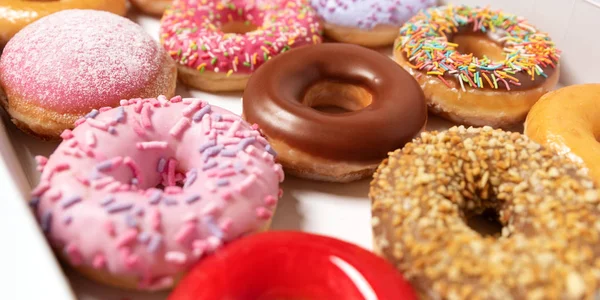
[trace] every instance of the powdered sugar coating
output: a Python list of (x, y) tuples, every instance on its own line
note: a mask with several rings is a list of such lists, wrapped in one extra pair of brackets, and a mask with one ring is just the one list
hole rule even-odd
[(273, 151), (257, 129), (230, 112), (197, 99), (175, 97), (170, 100), (162, 96), (155, 99), (122, 100), (119, 108), (103, 108), (78, 121), (78, 125), (73, 131), (67, 130), (61, 136), (65, 139), (48, 159), (37, 158), (42, 173), (40, 184), (32, 192), (32, 204), (38, 215), (41, 226), (54, 248), (61, 249), (72, 265), (89, 267), (115, 276), (137, 279), (141, 289), (161, 289), (172, 285), (177, 275), (187, 270), (204, 255), (218, 249), (222, 244), (259, 229), (270, 219), (280, 194), (279, 185), (284, 176), (281, 166), (274, 161)]
[(437, 0), (311, 0), (311, 3), (317, 12), (326, 22), (341, 26), (356, 27), (363, 29), (371, 29), (380, 24), (400, 26), (421, 9), (435, 5)]
[(120, 99), (134, 97), (133, 92), (142, 89), (158, 76), (164, 50), (138, 25), (127, 19), (111, 13), (92, 10), (66, 10), (43, 18), (24, 28), (8, 43), (0, 60), (0, 82), (33, 104), (62, 113), (82, 113), (98, 107), (118, 105)]

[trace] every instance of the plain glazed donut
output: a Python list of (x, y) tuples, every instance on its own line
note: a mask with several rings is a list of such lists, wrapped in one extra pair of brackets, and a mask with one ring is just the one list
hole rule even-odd
[(178, 285), (168, 299), (173, 300), (257, 299), (266, 300), (293, 299), (333, 299), (356, 300), (374, 299), (389, 300), (395, 299), (416, 300), (416, 295), (410, 286), (393, 266), (374, 254), (359, 247), (333, 238), (301, 232), (274, 231), (258, 234), (235, 241), (226, 246), (214, 255), (198, 263)]
[[(399, 148), (412, 139), (425, 126), (427, 119), (427, 110), (422, 91), (411, 76), (387, 57), (375, 51), (349, 44), (321, 44), (296, 49), (275, 58), (264, 65), (252, 76), (243, 95), (243, 113), (246, 120), (259, 125), (275, 150), (279, 153), (278, 160), (290, 174), (311, 179), (339, 182), (347, 182), (370, 176), (389, 151)], [(324, 106), (335, 106), (346, 109), (345, 113), (335, 114), (314, 109)]]
[[(600, 286), (600, 225), (599, 192), (582, 169), (520, 134), (494, 130), (490, 127), (465, 129), (462, 125), (445, 132), (423, 132), (420, 138), (393, 153), (378, 169), (371, 184), (372, 222), (376, 249), (402, 271), (416, 289), (427, 299), (592, 299)], [(497, 235), (483, 235), (469, 227), (464, 221), (470, 216), (479, 214), (486, 210), (496, 211), (503, 227)]]
[(360, 1), (352, 0), (311, 0), (312, 5), (324, 22), (323, 26), (325, 35), (334, 40), (340, 42), (356, 44), (368, 47), (378, 47), (392, 45), (397, 36), (400, 26), (421, 9), (435, 5), (438, 0), (364, 0)]
[(195, 0), (175, 0), (171, 8), (166, 11), (161, 21), (161, 42), (175, 61), (179, 63), (179, 76), (184, 83), (193, 87), (210, 92), (243, 90), (251, 74), (266, 61), (293, 48), (321, 42), (320, 32), (321, 28), (315, 13), (304, 0), (232, 0), (226, 5), (216, 0), (199, 1)]
[(410, 72), (417, 80), (423, 89), (429, 105), (430, 111), (454, 122), (465, 125), (501, 127), (508, 128), (524, 121), (529, 110), (540, 97), (555, 86), (559, 78), (559, 52), (546, 34), (540, 32), (525, 20), (519, 17), (486, 8), (472, 8), (464, 6), (446, 6), (423, 10), (403, 26), (395, 45), (394, 56), (397, 62)]
[(143, 12), (147, 14), (160, 16), (170, 6), (172, 2), (171, 0), (131, 0), (131, 3), (136, 7)]
[(24, 27), (43, 17), (59, 11), (71, 9), (91, 9), (108, 11), (123, 16), (126, 12), (126, 0), (69, 0), (47, 1), (0, 0), (0, 51), (13, 36)]
[(73, 131), (67, 130), (63, 133), (64, 140), (49, 158), (37, 157), (42, 173), (40, 183), (32, 192), (32, 203), (44, 232), (61, 257), (83, 274), (100, 282), (124, 288), (151, 290), (168, 288), (201, 257), (218, 249), (221, 245), (244, 235), (267, 228), (280, 194), (278, 186), (283, 179), (282, 167), (275, 163), (268, 144), (257, 130), (232, 113), (197, 99), (175, 97), (170, 100), (162, 96), (157, 99), (144, 99), (122, 100), (119, 108), (102, 108), (100, 113), (81, 120)]
[(172, 96), (175, 90), (177, 75), (176, 65), (164, 50), (138, 25), (125, 18), (106, 12), (90, 10), (67, 10), (42, 18), (21, 31), (8, 43), (0, 59), (0, 85), (5, 93), (0, 99), (12, 120), (20, 129), (46, 139), (57, 139), (62, 131), (73, 127), (74, 122), (94, 109), (106, 106), (117, 106), (121, 99), (141, 97), (154, 97), (161, 94)]
[(525, 124), (525, 134), (533, 140), (546, 146), (562, 155), (568, 156), (573, 161), (586, 167), (589, 171), (591, 177), (600, 185), (600, 145), (597, 140), (600, 135), (600, 101), (600, 84), (587, 84), (570, 86), (545, 94), (533, 107), (527, 117)]

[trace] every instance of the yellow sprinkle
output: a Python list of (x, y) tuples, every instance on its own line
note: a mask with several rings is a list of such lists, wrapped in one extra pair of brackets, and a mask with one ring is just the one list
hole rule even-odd
[(233, 70), (229, 70), (226, 75), (226, 77), (229, 77), (233, 72)]
[(427, 75), (443, 75), (443, 73), (438, 71), (431, 71), (427, 72)]
[(200, 64), (197, 68), (198, 71), (202, 69), (202, 68), (206, 66), (206, 63), (201, 63), (203, 64)]

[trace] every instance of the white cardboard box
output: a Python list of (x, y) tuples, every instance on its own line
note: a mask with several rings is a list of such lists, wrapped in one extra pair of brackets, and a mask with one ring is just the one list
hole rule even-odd
[[(130, 293), (102, 286), (83, 278), (66, 267), (67, 281), (38, 228), (37, 224), (25, 201), (30, 190), (37, 182), (38, 178), (33, 157), (38, 154), (49, 155), (58, 144), (39, 141), (19, 131), (4, 117), (5, 123), (0, 125), (0, 190), (2, 194), (0, 205), (0, 284), (3, 299), (100, 299), (104, 300), (121, 299), (164, 299), (168, 293), (140, 294)], [(369, 180), (346, 184), (332, 184), (309, 181), (288, 177), (283, 185), (285, 192), (273, 221), (273, 229), (295, 229), (324, 234), (355, 243), (369, 249), (371, 249), (370, 203), (367, 197)], [(589, 82), (600, 82), (600, 73), (595, 70), (599, 64), (596, 58), (600, 49), (600, 41), (593, 30), (600, 27), (600, 0), (465, 0), (452, 2), (483, 6), (488, 5), (527, 17), (531, 22), (549, 33), (563, 51), (561, 83), (565, 85)], [(239, 114), (241, 110), (240, 92), (217, 96), (191, 90), (179, 85), (178, 92), (183, 95), (201, 98)], [(131, 18), (140, 24), (158, 40), (159, 21), (151, 17), (132, 15)], [(427, 130), (448, 128), (451, 124), (436, 118), (430, 118)]]

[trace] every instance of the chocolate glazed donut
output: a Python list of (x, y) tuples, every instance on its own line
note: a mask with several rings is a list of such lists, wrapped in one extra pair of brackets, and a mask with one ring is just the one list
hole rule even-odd
[[(424, 128), (427, 120), (427, 110), (422, 90), (412, 76), (387, 57), (375, 51), (353, 45), (343, 44), (321, 44), (298, 48), (276, 57), (259, 68), (250, 79), (243, 95), (243, 115), (249, 122), (258, 124), (273, 147), (280, 154), (278, 158), (288, 173), (301, 177), (326, 181), (347, 182), (370, 176), (378, 164), (387, 156), (388, 152), (402, 147)], [(339, 114), (318, 109), (326, 106), (345, 110)]]

